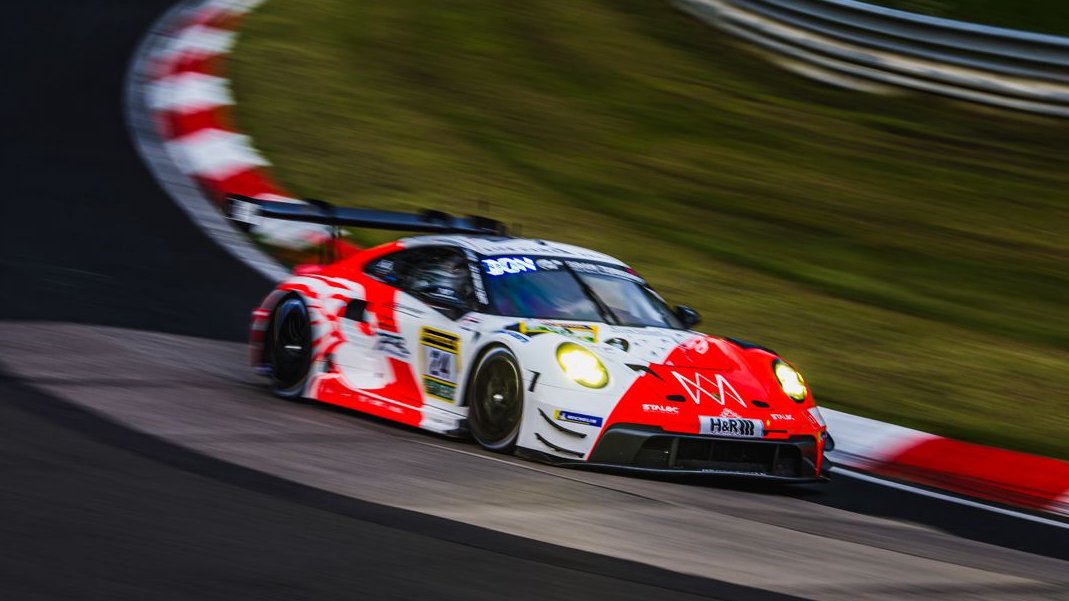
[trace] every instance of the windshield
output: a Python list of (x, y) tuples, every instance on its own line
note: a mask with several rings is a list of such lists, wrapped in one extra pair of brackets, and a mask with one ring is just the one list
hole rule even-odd
[(530, 318), (605, 322), (627, 326), (647, 326), (682, 329), (682, 325), (664, 302), (637, 276), (619, 266), (591, 262), (540, 257), (496, 257), (483, 259), (481, 263), (490, 302), (490, 311), (495, 314)]

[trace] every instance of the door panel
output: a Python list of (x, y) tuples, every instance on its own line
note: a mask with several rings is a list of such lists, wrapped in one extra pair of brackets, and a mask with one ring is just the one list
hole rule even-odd
[(473, 333), (469, 330), (460, 328), (458, 323), (439, 311), (404, 292), (398, 292), (396, 319), (411, 357), (410, 362), (423, 403), (454, 413), (464, 413), (459, 408), (459, 394), (467, 367), (462, 357), (471, 341)]

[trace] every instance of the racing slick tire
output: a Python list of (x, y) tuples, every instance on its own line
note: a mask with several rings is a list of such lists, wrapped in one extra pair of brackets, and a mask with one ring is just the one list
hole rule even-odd
[(524, 388), (520, 368), (515, 356), (505, 347), (495, 345), (484, 353), (473, 373), (468, 395), (469, 414), (468, 425), (472, 436), (479, 445), (488, 450), (503, 453), (511, 452), (515, 447), (519, 434), (523, 409)]
[(308, 309), (300, 297), (291, 295), (280, 301), (273, 311), (264, 344), (264, 353), (263, 362), (269, 366), (272, 380), (272, 391), (279, 397), (289, 399), (297, 399), (303, 396), (312, 364), (312, 331)]

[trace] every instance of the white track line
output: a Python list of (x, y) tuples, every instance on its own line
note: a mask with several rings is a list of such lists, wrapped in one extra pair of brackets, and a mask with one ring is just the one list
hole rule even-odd
[(929, 490), (897, 482), (886, 480), (881, 478), (835, 466), (830, 469), (836, 474), (912, 493), (979, 509), (985, 510), (1004, 515), (1062, 529), (1069, 530), (1069, 523), (1020, 512), (975, 501)]

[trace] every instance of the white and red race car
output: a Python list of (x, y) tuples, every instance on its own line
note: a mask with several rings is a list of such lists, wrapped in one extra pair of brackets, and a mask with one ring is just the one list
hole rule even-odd
[(798, 370), (767, 348), (692, 331), (699, 318), (693, 309), (669, 306), (627, 264), (604, 254), (571, 245), (505, 236), (501, 224), (481, 218), (460, 218), (439, 213), (413, 214), (258, 201), (233, 196), (241, 214), (294, 220), (433, 233), (381, 245), (302, 272), (280, 283), (252, 313), (252, 360), (279, 396), (320, 400), (447, 435), (470, 436), (484, 448), (555, 462), (648, 471), (725, 474), (791, 481), (820, 480), (828, 472), (823, 453), (831, 447), (822, 416)]

